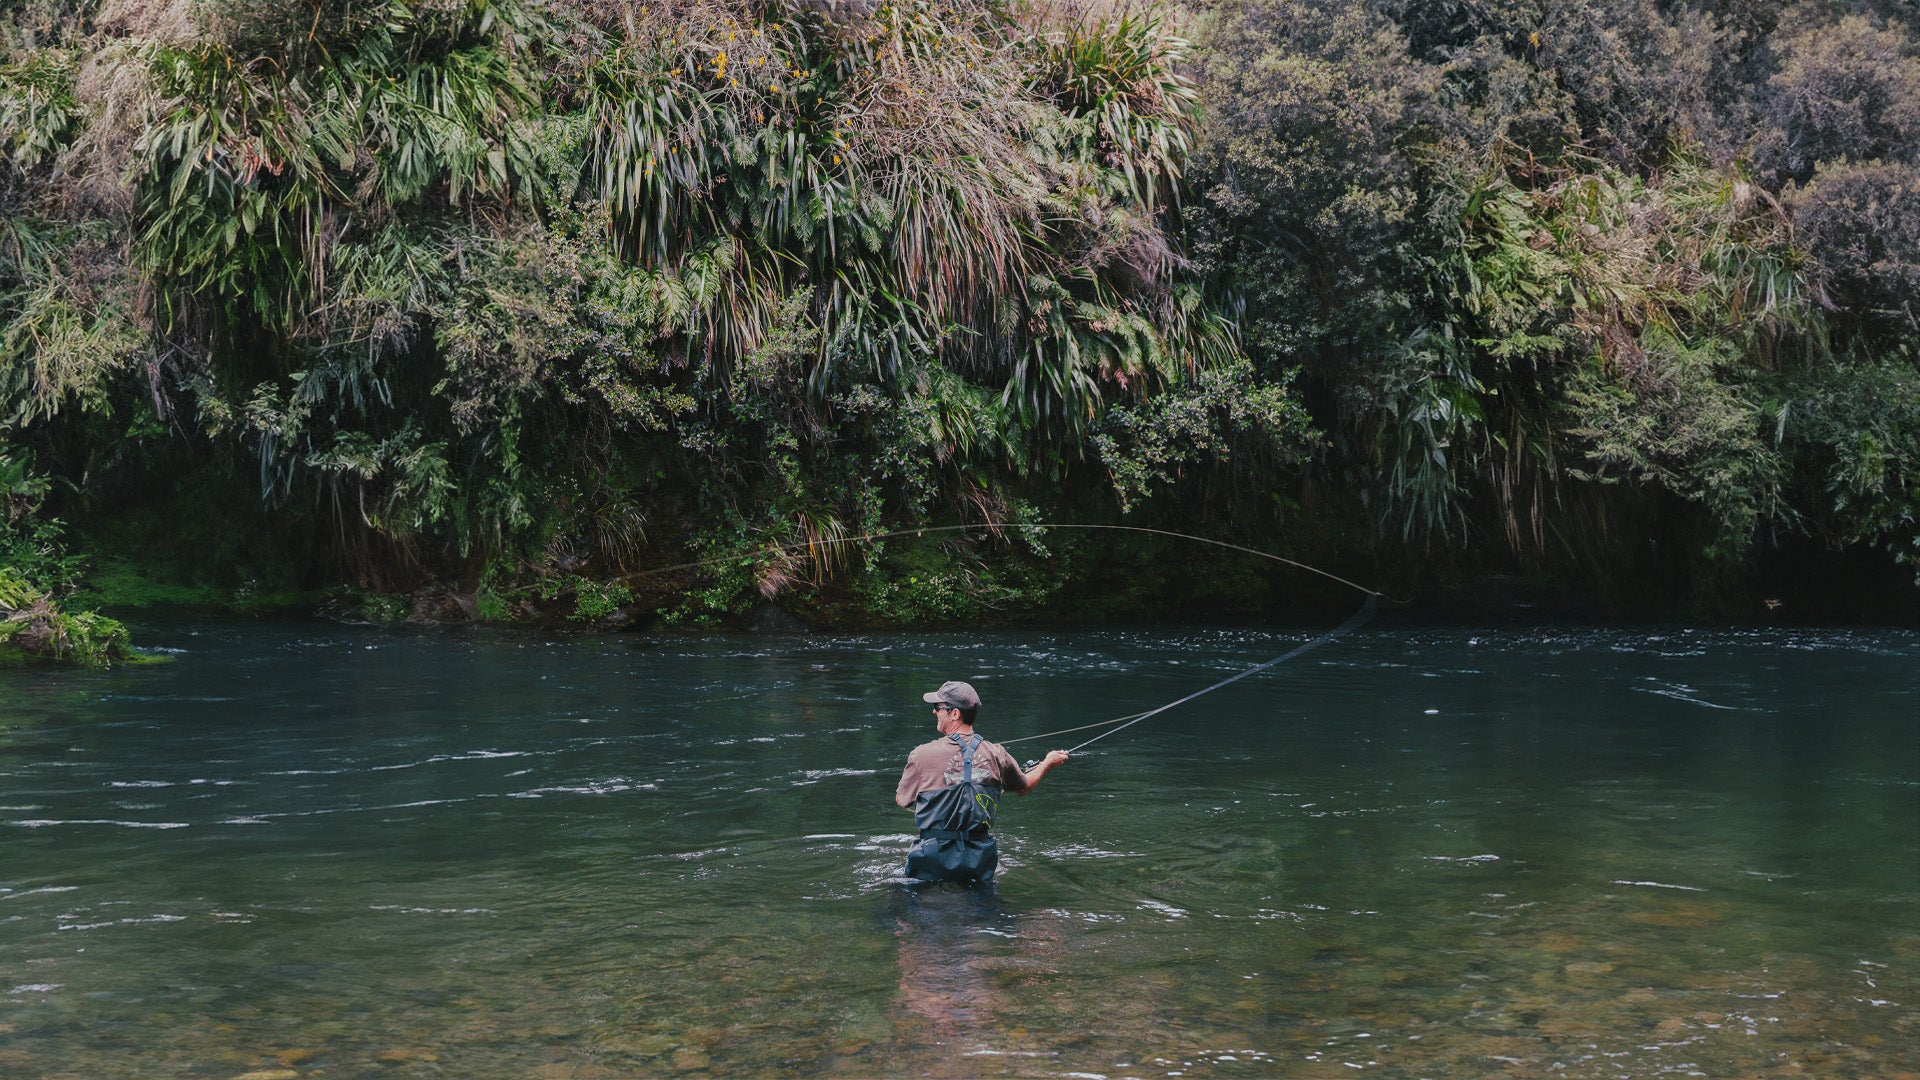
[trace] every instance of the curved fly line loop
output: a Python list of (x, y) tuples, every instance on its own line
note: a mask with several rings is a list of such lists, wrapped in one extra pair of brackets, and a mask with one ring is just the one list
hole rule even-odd
[(900, 537), (952, 532), (1042, 529), (1057, 530), (1103, 530), (1142, 533), (1198, 542), (1270, 560), (1312, 573), (1370, 596), (1383, 598), (1385, 594), (1300, 561), (1230, 542), (1153, 527), (1106, 524), (984, 522), (966, 525), (928, 526), (874, 532), (846, 537), (824, 537), (791, 544), (770, 545), (746, 555), (723, 556), (653, 568), (642, 572), (650, 575), (729, 564), (752, 565), (755, 560), (768, 555), (791, 556), (806, 554), (817, 563), (825, 563), (827, 552), (841, 545), (850, 545)]
[[(804, 543), (772, 545), (745, 556), (726, 556), (654, 568), (645, 573), (653, 574), (735, 563), (750, 565), (764, 556), (792, 557), (804, 553), (818, 566), (828, 565), (830, 553), (839, 545), (850, 545), (899, 537), (954, 532), (1043, 529), (1105, 530), (1141, 533), (1194, 541), (1278, 562), (1319, 576), (1362, 593), (1366, 598), (1360, 609), (1339, 626), (1283, 654), (1253, 666), (1171, 702), (1143, 712), (1046, 733), (1003, 740), (1004, 745), (1100, 728), (1108, 729), (1067, 750), (1070, 754), (1113, 734), (1221, 688), (1284, 663), (1342, 637), (1371, 620), (1386, 594), (1297, 560), (1225, 541), (1153, 527), (1105, 524), (1053, 523), (1015, 523), (987, 521), (968, 525), (930, 526), (873, 532), (849, 537), (812, 538)], [(1023, 767), (1031, 769), (1035, 763), (1030, 761)]]

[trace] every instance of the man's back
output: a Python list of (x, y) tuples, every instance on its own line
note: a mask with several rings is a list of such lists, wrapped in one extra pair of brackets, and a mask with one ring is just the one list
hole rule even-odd
[(1001, 792), (1026, 793), (1053, 767), (1068, 760), (1065, 751), (1052, 751), (1033, 770), (1024, 770), (1001, 745), (986, 741), (972, 729), (981, 703), (977, 692), (967, 683), (952, 680), (922, 697), (932, 708), (940, 737), (913, 749), (896, 790), (896, 804), (914, 811), (921, 838), (908, 853), (906, 875), (924, 881), (991, 882), (997, 865), (997, 847), (990, 830)]
[[(913, 808), (918, 795), (962, 782), (964, 754), (961, 745), (946, 736), (919, 745), (911, 752), (896, 792), (896, 804), (904, 808)], [(1011, 754), (998, 744), (982, 739), (973, 753), (974, 781), (995, 785), (1010, 793), (1024, 792), (1028, 786), (1025, 776)]]

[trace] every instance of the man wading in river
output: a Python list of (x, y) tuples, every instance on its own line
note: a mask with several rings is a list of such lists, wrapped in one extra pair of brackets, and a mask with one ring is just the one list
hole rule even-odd
[(948, 681), (922, 698), (933, 706), (939, 738), (912, 750), (896, 792), (896, 804), (913, 810), (921, 838), (908, 853), (906, 875), (924, 881), (992, 882), (997, 866), (997, 844), (990, 830), (1002, 791), (1024, 795), (1054, 767), (1068, 760), (1068, 753), (1056, 749), (1026, 772), (1002, 746), (985, 740), (972, 729), (981, 703), (978, 694), (966, 682)]

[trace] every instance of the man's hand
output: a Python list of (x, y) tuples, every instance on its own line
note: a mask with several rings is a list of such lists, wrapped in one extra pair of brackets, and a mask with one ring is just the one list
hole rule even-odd
[[(1054, 750), (1048, 753), (1044, 759), (1023, 773), (1028, 791), (1034, 786), (1054, 767), (1069, 760), (1069, 756), (1066, 751)], [(1025, 794), (1024, 790), (1018, 794)]]

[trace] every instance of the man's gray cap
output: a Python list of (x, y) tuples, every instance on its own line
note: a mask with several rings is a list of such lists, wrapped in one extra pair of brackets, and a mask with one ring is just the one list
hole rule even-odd
[(965, 710), (977, 709), (980, 704), (979, 694), (968, 683), (959, 681), (949, 681), (944, 683), (936, 690), (923, 695), (923, 700), (929, 703), (943, 703)]

